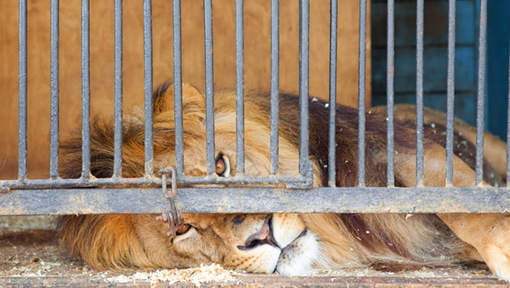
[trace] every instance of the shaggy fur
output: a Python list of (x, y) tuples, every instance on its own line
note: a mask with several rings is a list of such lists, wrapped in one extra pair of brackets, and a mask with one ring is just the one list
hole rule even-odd
[[(274, 214), (271, 218), (272, 236), (281, 249), (268, 245), (259, 245), (252, 249), (244, 250), (237, 248), (266, 227), (267, 215), (184, 215), (185, 221), (193, 226), (190, 232), (180, 236), (172, 244), (167, 238), (165, 225), (155, 220), (155, 215), (88, 215), (63, 217), (60, 226), (63, 248), (73, 256), (80, 257), (94, 267), (102, 269), (114, 267), (187, 267), (212, 262), (239, 269), (255, 272), (301, 274), (308, 264), (323, 267), (362, 265), (377, 263), (444, 264), (461, 261), (483, 260), (501, 277), (508, 279), (510, 266), (504, 263), (509, 260), (500, 254), (509, 255), (509, 238), (506, 228), (509, 224), (509, 218), (502, 215), (437, 215), (365, 214)], [(246, 94), (245, 142), (246, 146), (246, 174), (259, 176), (269, 174), (269, 96), (264, 94)], [(191, 86), (183, 85), (184, 148), (185, 174), (193, 176), (206, 176), (205, 143), (205, 120), (203, 96)], [(357, 178), (357, 110), (337, 105), (336, 162), (336, 186), (355, 186)], [(154, 93), (154, 164), (156, 169), (174, 165), (173, 89), (165, 84)], [(366, 186), (386, 186), (386, 133), (384, 109), (376, 108), (366, 114)], [(403, 105), (395, 123), (395, 181), (397, 186), (415, 186), (415, 144), (414, 113)], [(280, 99), (280, 144), (279, 172), (281, 176), (296, 176), (298, 172), (298, 137), (299, 109), (296, 96), (281, 94)], [(313, 163), (314, 187), (327, 185), (328, 145), (327, 123), (328, 107), (321, 100), (310, 99), (310, 157)], [(215, 100), (216, 151), (228, 156), (235, 176), (235, 96), (231, 93), (217, 93)], [(133, 113), (124, 121), (123, 138), (123, 177), (138, 177), (143, 174), (144, 130), (142, 113)], [(425, 186), (441, 186), (445, 185), (444, 124), (427, 121), (425, 128)], [(92, 174), (97, 177), (111, 177), (113, 168), (113, 128), (111, 123), (97, 120), (92, 123), (91, 140), (91, 162)], [(474, 154), (470, 127), (460, 122), (454, 141), (463, 147), (455, 149), (454, 185), (472, 186)], [(81, 140), (76, 138), (65, 142), (61, 150), (63, 154), (61, 166), (65, 177), (70, 178), (78, 177), (81, 170)], [(486, 183), (502, 184), (502, 164), (490, 158), (484, 163)], [(473, 235), (490, 227), (502, 232), (490, 238)], [(441, 113), (426, 110), (426, 117), (438, 120), (445, 119)], [(505, 144), (492, 137), (488, 143), (498, 149)], [(318, 249), (305, 249), (314, 245), (309, 243), (318, 243)], [(304, 262), (299, 268), (291, 262)]]

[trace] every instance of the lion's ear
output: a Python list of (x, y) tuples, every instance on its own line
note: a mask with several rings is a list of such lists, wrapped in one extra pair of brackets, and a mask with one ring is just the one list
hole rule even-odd
[[(169, 111), (173, 112), (174, 108), (174, 85), (167, 83), (160, 86), (156, 90), (153, 95), (154, 113), (157, 114), (164, 112)], [(205, 109), (205, 101), (204, 97), (196, 88), (191, 85), (187, 83), (182, 83), (182, 95), (183, 107), (187, 108), (194, 107), (201, 109)]]

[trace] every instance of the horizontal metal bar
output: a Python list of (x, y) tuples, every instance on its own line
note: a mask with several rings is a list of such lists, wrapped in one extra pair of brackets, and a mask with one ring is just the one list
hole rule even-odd
[[(478, 187), (470, 188), (435, 188), (431, 187), (421, 188), (368, 188), (364, 187), (332, 188), (316, 188), (312, 190), (293, 190), (265, 188), (183, 188), (177, 190), (176, 205), (183, 213), (257, 213), (280, 212), (313, 213), (321, 212), (332, 213), (429, 213), (437, 212), (446, 213), (510, 213), (510, 194), (507, 189)], [(92, 192), (90, 189), (48, 190), (29, 190), (0, 194), (0, 215), (54, 214), (58, 215), (69, 214), (149, 213), (160, 213), (168, 205), (167, 200), (162, 196), (160, 188), (97, 189)]]
[[(112, 178), (86, 179), (82, 178), (78, 179), (38, 179), (21, 181), (15, 180), (0, 180), (0, 191), (5, 191), (21, 189), (32, 189), (37, 188), (41, 189), (52, 188), (72, 188), (73, 186), (84, 187), (95, 187), (100, 186), (104, 188), (114, 186), (126, 186), (131, 187), (145, 185), (152, 185), (157, 186), (161, 185), (161, 179), (153, 177), (143, 177), (141, 178)], [(306, 187), (310, 186), (310, 179), (302, 177), (290, 178), (273, 176), (261, 177), (247, 176), (223, 177), (209, 176), (207, 177), (182, 177), (177, 179), (177, 183), (182, 185), (201, 184), (265, 184), (273, 184), (288, 185), (293, 188)]]

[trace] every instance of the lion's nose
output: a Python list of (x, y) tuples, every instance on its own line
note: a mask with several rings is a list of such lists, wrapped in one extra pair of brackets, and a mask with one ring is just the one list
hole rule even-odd
[(252, 249), (260, 245), (268, 244), (276, 247), (280, 248), (274, 239), (273, 235), (272, 226), (272, 217), (270, 216), (266, 218), (260, 230), (256, 233), (249, 236), (245, 242), (245, 246), (241, 245), (237, 246), (238, 249), (243, 250), (247, 250)]

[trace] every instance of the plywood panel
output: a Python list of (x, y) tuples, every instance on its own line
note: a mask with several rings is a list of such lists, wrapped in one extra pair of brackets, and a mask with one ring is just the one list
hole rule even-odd
[[(50, 36), (49, 31), (49, 1), (28, 0), (28, 42), (29, 152), (28, 158), (30, 178), (46, 177), (48, 173), (49, 149), (49, 107), (50, 100), (49, 77)], [(17, 0), (0, 1), (0, 83), (2, 90), (0, 101), (0, 130), (3, 135), (0, 139), (0, 178), (15, 178), (17, 168), (17, 44)], [(80, 0), (60, 1), (60, 90), (61, 100), (60, 131), (63, 139), (79, 131), (81, 124), (81, 65)], [(90, 26), (91, 109), (93, 115), (100, 115), (107, 120), (113, 118), (113, 76), (114, 70), (113, 1), (92, 0), (90, 4), (91, 13)], [(245, 75), (246, 91), (257, 91), (268, 90), (270, 86), (270, 0), (245, 1)], [(339, 1), (337, 102), (357, 107), (359, 5), (358, 1)], [(143, 104), (143, 18), (142, 1), (125, 0), (124, 5), (124, 68), (124, 110), (128, 111)], [(216, 90), (235, 89), (235, 10), (234, 1), (224, 0), (213, 0), (215, 84)], [(310, 94), (327, 100), (329, 88), (329, 2), (319, 1), (310, 1)], [(203, 91), (204, 87), (203, 16), (203, 0), (182, 1), (183, 79)], [(298, 0), (280, 0), (280, 91), (298, 93), (299, 44)], [(173, 79), (171, 15), (172, 2), (164, 0), (153, 0), (153, 24), (154, 86)], [(367, 41), (367, 55), (370, 55), (370, 41)], [(370, 60), (367, 64), (367, 75), (370, 75)]]

